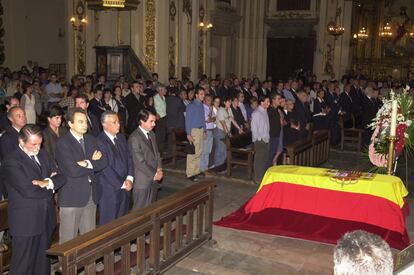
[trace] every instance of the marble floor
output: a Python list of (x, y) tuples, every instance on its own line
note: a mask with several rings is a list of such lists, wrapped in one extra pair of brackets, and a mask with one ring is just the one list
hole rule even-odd
[[(333, 274), (332, 265), (332, 255), (334, 246), (315, 242), (231, 229), (214, 226), (213, 231), (213, 238), (217, 243), (209, 243), (196, 250), (165, 273), (171, 275), (196, 274), (293, 274)], [(214, 220), (217, 220), (239, 208), (244, 203), (256, 192), (257, 186), (244, 178), (245, 169), (236, 169), (233, 177), (229, 178), (222, 176), (207, 176), (217, 182), (215, 193)], [(367, 171), (370, 166), (368, 161), (362, 154), (332, 150), (328, 162), (323, 165), (324, 167)], [(183, 170), (185, 164), (183, 159), (174, 170), (166, 164), (168, 179), (164, 184), (160, 196), (164, 197), (192, 184), (186, 180)], [(410, 238), (414, 240), (414, 220), (408, 216), (407, 223)], [(405, 164), (400, 162), (399, 170), (405, 183)], [(408, 183), (414, 183), (414, 172), (408, 171)], [(414, 196), (410, 195), (408, 200), (412, 210), (414, 205)]]

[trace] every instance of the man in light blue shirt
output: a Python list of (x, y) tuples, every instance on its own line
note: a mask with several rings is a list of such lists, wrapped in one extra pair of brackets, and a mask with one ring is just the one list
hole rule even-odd
[(203, 101), (204, 100), (205, 92), (202, 87), (197, 87), (195, 90), (195, 99), (186, 107), (185, 126), (188, 141), (194, 145), (195, 149), (195, 154), (187, 154), (186, 174), (188, 179), (192, 181), (197, 181), (197, 177), (200, 173), (200, 167), (201, 155), (203, 151), (203, 140), (205, 136), (206, 123), (205, 121)]
[(54, 104), (56, 104), (60, 101), (63, 96), (63, 88), (62, 88), (60, 83), (57, 82), (57, 78), (56, 74), (52, 73), (50, 76), (50, 82), (46, 85), (45, 89), (49, 97), (48, 102), (48, 107), (49, 107)]

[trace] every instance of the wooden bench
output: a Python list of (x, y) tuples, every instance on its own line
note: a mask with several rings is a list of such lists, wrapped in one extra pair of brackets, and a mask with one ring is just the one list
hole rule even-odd
[(329, 131), (325, 130), (314, 132), (313, 135), (305, 139), (297, 141), (291, 144), (286, 146), (286, 164), (294, 165), (309, 166), (318, 166), (323, 163), (327, 161), (329, 156), (329, 141), (330, 143)]
[[(79, 270), (84, 270), (86, 274), (96, 274), (96, 262), (102, 262), (105, 274), (121, 274), (126, 275), (131, 274), (131, 267), (137, 268), (137, 274), (158, 274), (164, 272), (177, 262), (212, 238), (213, 203), (215, 183), (211, 182), (200, 182), (170, 196), (157, 201), (146, 208), (135, 210), (120, 218), (63, 244), (55, 246), (48, 250), (48, 254), (59, 257), (59, 264), (63, 275), (75, 275)], [(115, 252), (120, 249), (122, 254), (120, 264), (115, 263)], [(130, 250), (132, 241), (136, 243), (138, 250), (132, 254)]]
[[(12, 250), (11, 243), (10, 241), (6, 241), (8, 242), (0, 243), (0, 274), (10, 269), (9, 268)], [(3, 231), (9, 229), (8, 220), (8, 200), (3, 200), (1, 201), (0, 202), (0, 231)], [(58, 244), (59, 236), (58, 232), (59, 220), (57, 216), (57, 227), (54, 233), (52, 240), (52, 246), (54, 246)]]
[(290, 144), (285, 147), (286, 151), (286, 157), (285, 155), (286, 163), (286, 164), (295, 165), (308, 166), (312, 166), (313, 162), (313, 156), (312, 139), (313, 138), (309, 137), (305, 139), (298, 140)]
[(172, 163), (174, 168), (176, 167), (177, 163), (177, 158), (180, 157), (186, 157), (185, 148), (188, 143), (187, 136), (187, 135), (184, 129), (172, 129)]
[[(3, 272), (9, 269), (9, 266), (11, 254), (11, 250), (10, 248), (11, 244), (10, 242), (6, 242), (4, 243), (0, 242), (0, 274), (3, 274)], [(0, 202), (0, 231), (3, 231), (8, 229), (8, 202), (7, 200), (3, 200), (1, 201)]]
[(350, 128), (345, 128), (344, 125), (343, 116), (341, 116), (339, 122), (340, 122), (341, 132), (341, 142), (340, 146), (342, 151), (345, 143), (348, 143), (352, 145), (356, 146), (356, 151), (360, 151), (361, 150), (362, 140), (362, 136), (364, 131), (363, 129), (359, 129), (355, 127), (355, 119), (354, 115), (351, 115), (352, 127)]
[(252, 135), (250, 131), (248, 132), (230, 137), (225, 137), (225, 142), (227, 149), (227, 176), (231, 177), (233, 165), (243, 166), (247, 167), (247, 171), (248, 179), (252, 179), (253, 169), (254, 150), (252, 142)]
[(313, 158), (312, 162), (312, 166), (318, 166), (323, 163), (327, 161), (329, 157), (330, 141), (330, 135), (328, 130), (323, 130), (321, 131), (315, 132), (312, 136)]

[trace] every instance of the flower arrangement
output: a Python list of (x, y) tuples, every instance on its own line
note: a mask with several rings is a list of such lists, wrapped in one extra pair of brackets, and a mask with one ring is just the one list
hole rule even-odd
[(374, 130), (368, 152), (371, 163), (377, 167), (377, 171), (380, 172), (387, 166), (388, 151), (389, 143), (389, 138), (391, 127), (392, 102), (396, 99), (397, 103), (396, 130), (395, 155), (397, 157), (401, 154), (404, 148), (411, 152), (414, 148), (414, 135), (413, 112), (413, 100), (407, 92), (407, 89), (403, 89), (403, 93), (399, 94), (395, 94), (391, 89), (390, 97), (383, 100), (383, 106), (378, 111), (372, 122), (368, 127)]

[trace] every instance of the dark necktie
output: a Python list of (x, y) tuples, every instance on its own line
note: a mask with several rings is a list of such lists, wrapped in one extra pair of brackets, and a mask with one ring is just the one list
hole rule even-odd
[(118, 141), (117, 137), (114, 137), (113, 141), (116, 149), (117, 149), (118, 153), (121, 153), (119, 141)]
[(84, 155), (86, 155), (85, 146), (84, 139), (82, 138), (78, 140), (80, 141), (79, 142), (83, 151)]
[(31, 155), (30, 157), (33, 162), (34, 162), (36, 166), (39, 170), (40, 171), (41, 171), (41, 167), (39, 163), (37, 161), (34, 155)]
[(147, 136), (148, 140), (153, 153), (154, 153), (155, 156), (155, 153), (152, 141), (150, 135), (149, 131), (147, 134)]

